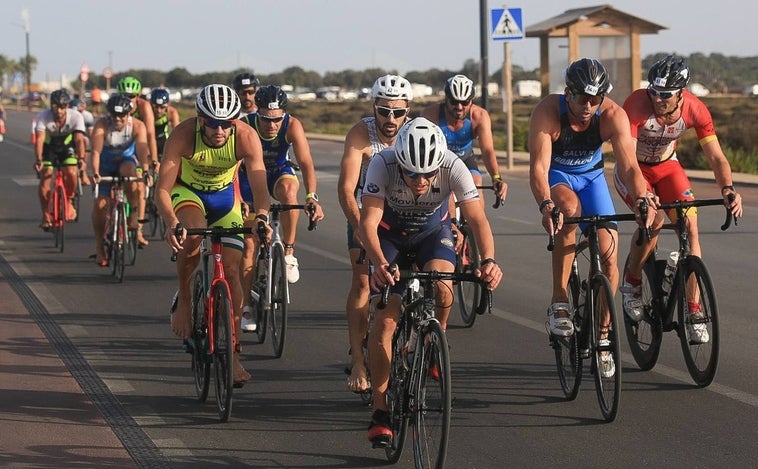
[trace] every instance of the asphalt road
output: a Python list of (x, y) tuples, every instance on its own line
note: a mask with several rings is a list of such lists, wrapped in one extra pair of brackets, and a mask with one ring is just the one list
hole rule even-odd
[[(168, 247), (158, 239), (139, 252), (136, 266), (127, 267), (124, 284), (117, 284), (88, 257), (95, 249), (88, 218), (92, 197), (83, 198), (80, 222), (69, 225), (65, 253), (55, 253), (52, 236), (37, 229), (39, 213), (27, 114), (11, 111), (5, 143), (0, 144), (0, 264), (3, 282), (20, 281), (29, 295), (22, 301), (86, 393), (140, 467), (210, 468), (221, 467), (353, 468), (386, 466), (383, 450), (372, 450), (365, 437), (370, 409), (345, 388), (343, 369), (348, 356), (344, 304), (350, 276), (345, 246), (345, 222), (335, 195), (341, 144), (312, 140), (312, 149), (319, 174), (319, 192), (327, 216), (315, 232), (307, 232), (302, 217), (297, 246), (302, 279), (291, 288), (290, 325), (287, 347), (281, 359), (273, 359), (270, 344), (254, 345), (244, 336), (243, 360), (254, 379), (235, 393), (231, 421), (218, 424), (212, 396), (205, 405), (195, 400), (189, 357), (170, 333), (168, 309), (176, 281)], [(497, 258), (505, 270), (505, 280), (494, 296), (494, 314), (480, 317), (472, 329), (463, 329), (455, 312), (448, 331), (453, 363), (454, 410), (447, 468), (549, 467), (755, 467), (758, 408), (758, 333), (753, 310), (758, 238), (750, 209), (758, 204), (757, 188), (742, 187), (748, 216), (726, 234), (719, 231), (724, 211), (709, 207), (700, 210), (701, 243), (717, 291), (721, 323), (721, 361), (715, 381), (706, 389), (697, 389), (688, 376), (676, 336), (668, 332), (658, 364), (651, 372), (638, 372), (624, 342), (623, 388), (618, 419), (612, 424), (603, 423), (589, 375), (577, 400), (566, 403), (560, 390), (544, 326), (550, 288), (547, 244), (529, 188), (526, 168), (519, 167), (506, 175), (510, 188), (504, 208), (488, 209), (496, 239)], [(714, 183), (694, 182), (695, 193), (704, 198), (719, 195)], [(34, 353), (34, 348), (5, 342), (3, 353)], [(622, 226), (621, 258), (626, 257), (632, 226)], [(397, 467), (412, 467), (411, 448), (409, 444)], [(672, 249), (676, 242), (670, 236), (662, 245)]]

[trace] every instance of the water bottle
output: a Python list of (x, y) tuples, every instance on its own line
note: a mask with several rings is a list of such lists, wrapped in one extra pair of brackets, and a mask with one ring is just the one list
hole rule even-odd
[(679, 251), (672, 251), (668, 257), (663, 280), (662, 288), (665, 293), (667, 293), (670, 291), (674, 275), (678, 261), (679, 257)]

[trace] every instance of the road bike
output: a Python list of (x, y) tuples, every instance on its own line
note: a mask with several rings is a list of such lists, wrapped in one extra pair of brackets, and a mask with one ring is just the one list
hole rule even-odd
[[(660, 352), (663, 332), (675, 331), (679, 337), (682, 350), (689, 374), (699, 387), (708, 386), (714, 379), (718, 365), (719, 351), (719, 326), (717, 302), (714, 288), (704, 261), (700, 257), (690, 254), (689, 228), (686, 219), (687, 211), (693, 207), (724, 205), (723, 199), (705, 199), (690, 201), (678, 201), (659, 205), (659, 209), (676, 211), (676, 222), (663, 224), (663, 229), (676, 231), (678, 241), (678, 258), (674, 272), (670, 279), (670, 287), (668, 292), (663, 286), (667, 262), (665, 258), (657, 259), (654, 251), (643, 264), (641, 290), (642, 316), (639, 322), (635, 322), (624, 313), (624, 323), (629, 346), (635, 361), (641, 370), (650, 370), (655, 366)], [(726, 207), (726, 219), (720, 230), (726, 231), (733, 221), (738, 222)], [(701, 314), (695, 315), (690, 314), (693, 303), (699, 307)], [(627, 257), (624, 272), (625, 277), (629, 261)], [(707, 341), (701, 339), (705, 336), (709, 337)], [(697, 334), (695, 328), (702, 329)]]
[[(463, 239), (461, 247), (456, 253), (456, 271), (462, 273), (473, 272), (480, 267), (480, 251), (471, 228), (459, 208), (459, 203), (456, 202), (456, 212), (457, 216), (455, 223)], [(483, 311), (477, 310), (483, 290), (481, 284), (473, 282), (456, 282), (456, 287), (459, 311), (465, 327), (472, 327), (476, 319)], [(503, 199), (497, 198), (492, 206), (495, 210), (502, 205)], [(477, 186), (477, 189), (488, 189), (495, 190), (494, 184), (487, 186)], [(456, 242), (458, 233), (454, 231)]]
[[(315, 205), (287, 204), (272, 203), (269, 209), (269, 223), (273, 231), (271, 241), (267, 241), (265, 227), (259, 226), (258, 235), (259, 239), (256, 256), (255, 274), (250, 293), (256, 316), (256, 331), (258, 343), (264, 343), (269, 328), (271, 333), (271, 341), (275, 357), (280, 358), (284, 352), (287, 327), (287, 311), (290, 300), (286, 268), (284, 244), (281, 237), (280, 228), (280, 213), (284, 211), (305, 209), (309, 216), (315, 212)], [(308, 231), (314, 230), (317, 224), (315, 220), (309, 220)]]
[[(436, 289), (440, 281), (449, 280), (455, 282), (483, 282), (474, 273), (401, 271), (400, 281), (407, 283), (402, 301), (400, 317), (393, 335), (389, 380), (386, 397), (393, 439), (384, 449), (389, 463), (396, 463), (401, 456), (409, 425), (412, 429), (415, 468), (444, 468), (449, 438), (452, 404), (451, 377), (449, 347), (444, 330), (435, 316)], [(483, 309), (491, 308), (491, 292), (483, 287), (486, 293), (481, 296), (481, 304), (477, 306)], [(383, 309), (387, 303), (390, 289), (386, 286), (376, 308)]]
[[(575, 333), (567, 337), (555, 336), (547, 326), (550, 345), (554, 351), (559, 381), (566, 399), (573, 400), (578, 394), (582, 378), (584, 360), (590, 360), (590, 373), (594, 375), (595, 388), (600, 409), (605, 421), (610, 422), (616, 418), (619, 408), (622, 371), (619, 339), (613, 292), (608, 278), (602, 271), (598, 230), (610, 223), (618, 221), (635, 221), (635, 214), (594, 215), (564, 218), (563, 224), (581, 224), (586, 227), (576, 246), (567, 288), (569, 303)], [(582, 258), (589, 263), (587, 278), (581, 279), (579, 262)], [(552, 213), (553, 226), (557, 226), (559, 210), (556, 206)], [(554, 249), (554, 236), (550, 235), (548, 247), (549, 252)], [(611, 374), (607, 369), (612, 365), (614, 369)]]
[(162, 218), (160, 217), (155, 199), (155, 194), (157, 186), (158, 176), (156, 169), (157, 163), (154, 162), (151, 167), (151, 173), (153, 182), (151, 186), (146, 185), (145, 204), (145, 218), (139, 221), (144, 224), (146, 235), (152, 238), (157, 236), (161, 239), (165, 238), (166, 227)]
[(112, 182), (108, 204), (110, 208), (110, 213), (105, 224), (105, 237), (103, 241), (106, 256), (114, 279), (120, 283), (124, 281), (124, 266), (129, 265), (134, 265), (137, 257), (137, 231), (129, 229), (129, 217), (131, 208), (124, 192), (124, 183), (142, 180), (137, 176), (101, 176), (99, 182), (95, 183), (95, 198), (99, 193), (99, 186), (101, 182)]
[[(226, 280), (222, 258), (223, 247), (222, 237), (253, 233), (250, 227), (235, 227), (229, 228), (216, 226), (207, 228), (185, 228), (187, 236), (203, 236), (200, 247), (200, 263), (192, 278), (191, 285), (191, 310), (192, 334), (188, 342), (192, 355), (192, 367), (196, 392), (199, 402), (206, 402), (210, 387), (211, 365), (213, 365), (216, 403), (220, 422), (226, 422), (229, 418), (232, 407), (234, 380), (234, 353), (242, 353), (235, 325), (230, 286)], [(178, 239), (181, 235), (183, 227), (178, 223), (174, 232)], [(177, 259), (174, 253), (172, 260)]]

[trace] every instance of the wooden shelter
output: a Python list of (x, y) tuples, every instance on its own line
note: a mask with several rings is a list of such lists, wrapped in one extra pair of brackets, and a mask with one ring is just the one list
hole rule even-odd
[(525, 33), (526, 37), (536, 37), (540, 39), (540, 78), (543, 97), (552, 92), (562, 92), (564, 87), (564, 72), (570, 63), (582, 57), (596, 58), (602, 62), (608, 70), (613, 88), (610, 95), (616, 102), (621, 102), (634, 90), (638, 88), (642, 77), (640, 47), (640, 34), (656, 34), (665, 27), (617, 10), (609, 4), (568, 10), (559, 15), (527, 27)]

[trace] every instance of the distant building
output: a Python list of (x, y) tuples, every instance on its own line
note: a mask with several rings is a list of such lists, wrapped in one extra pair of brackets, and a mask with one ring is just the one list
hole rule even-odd
[(700, 83), (692, 83), (687, 87), (689, 92), (696, 96), (701, 97), (707, 96), (710, 92), (710, 90)]
[(541, 83), (537, 80), (519, 80), (514, 83), (513, 88), (513, 93), (514, 97), (520, 98), (527, 97), (541, 97)]
[(754, 84), (747, 87), (743, 90), (743, 94), (750, 96), (758, 96), (758, 84)]

